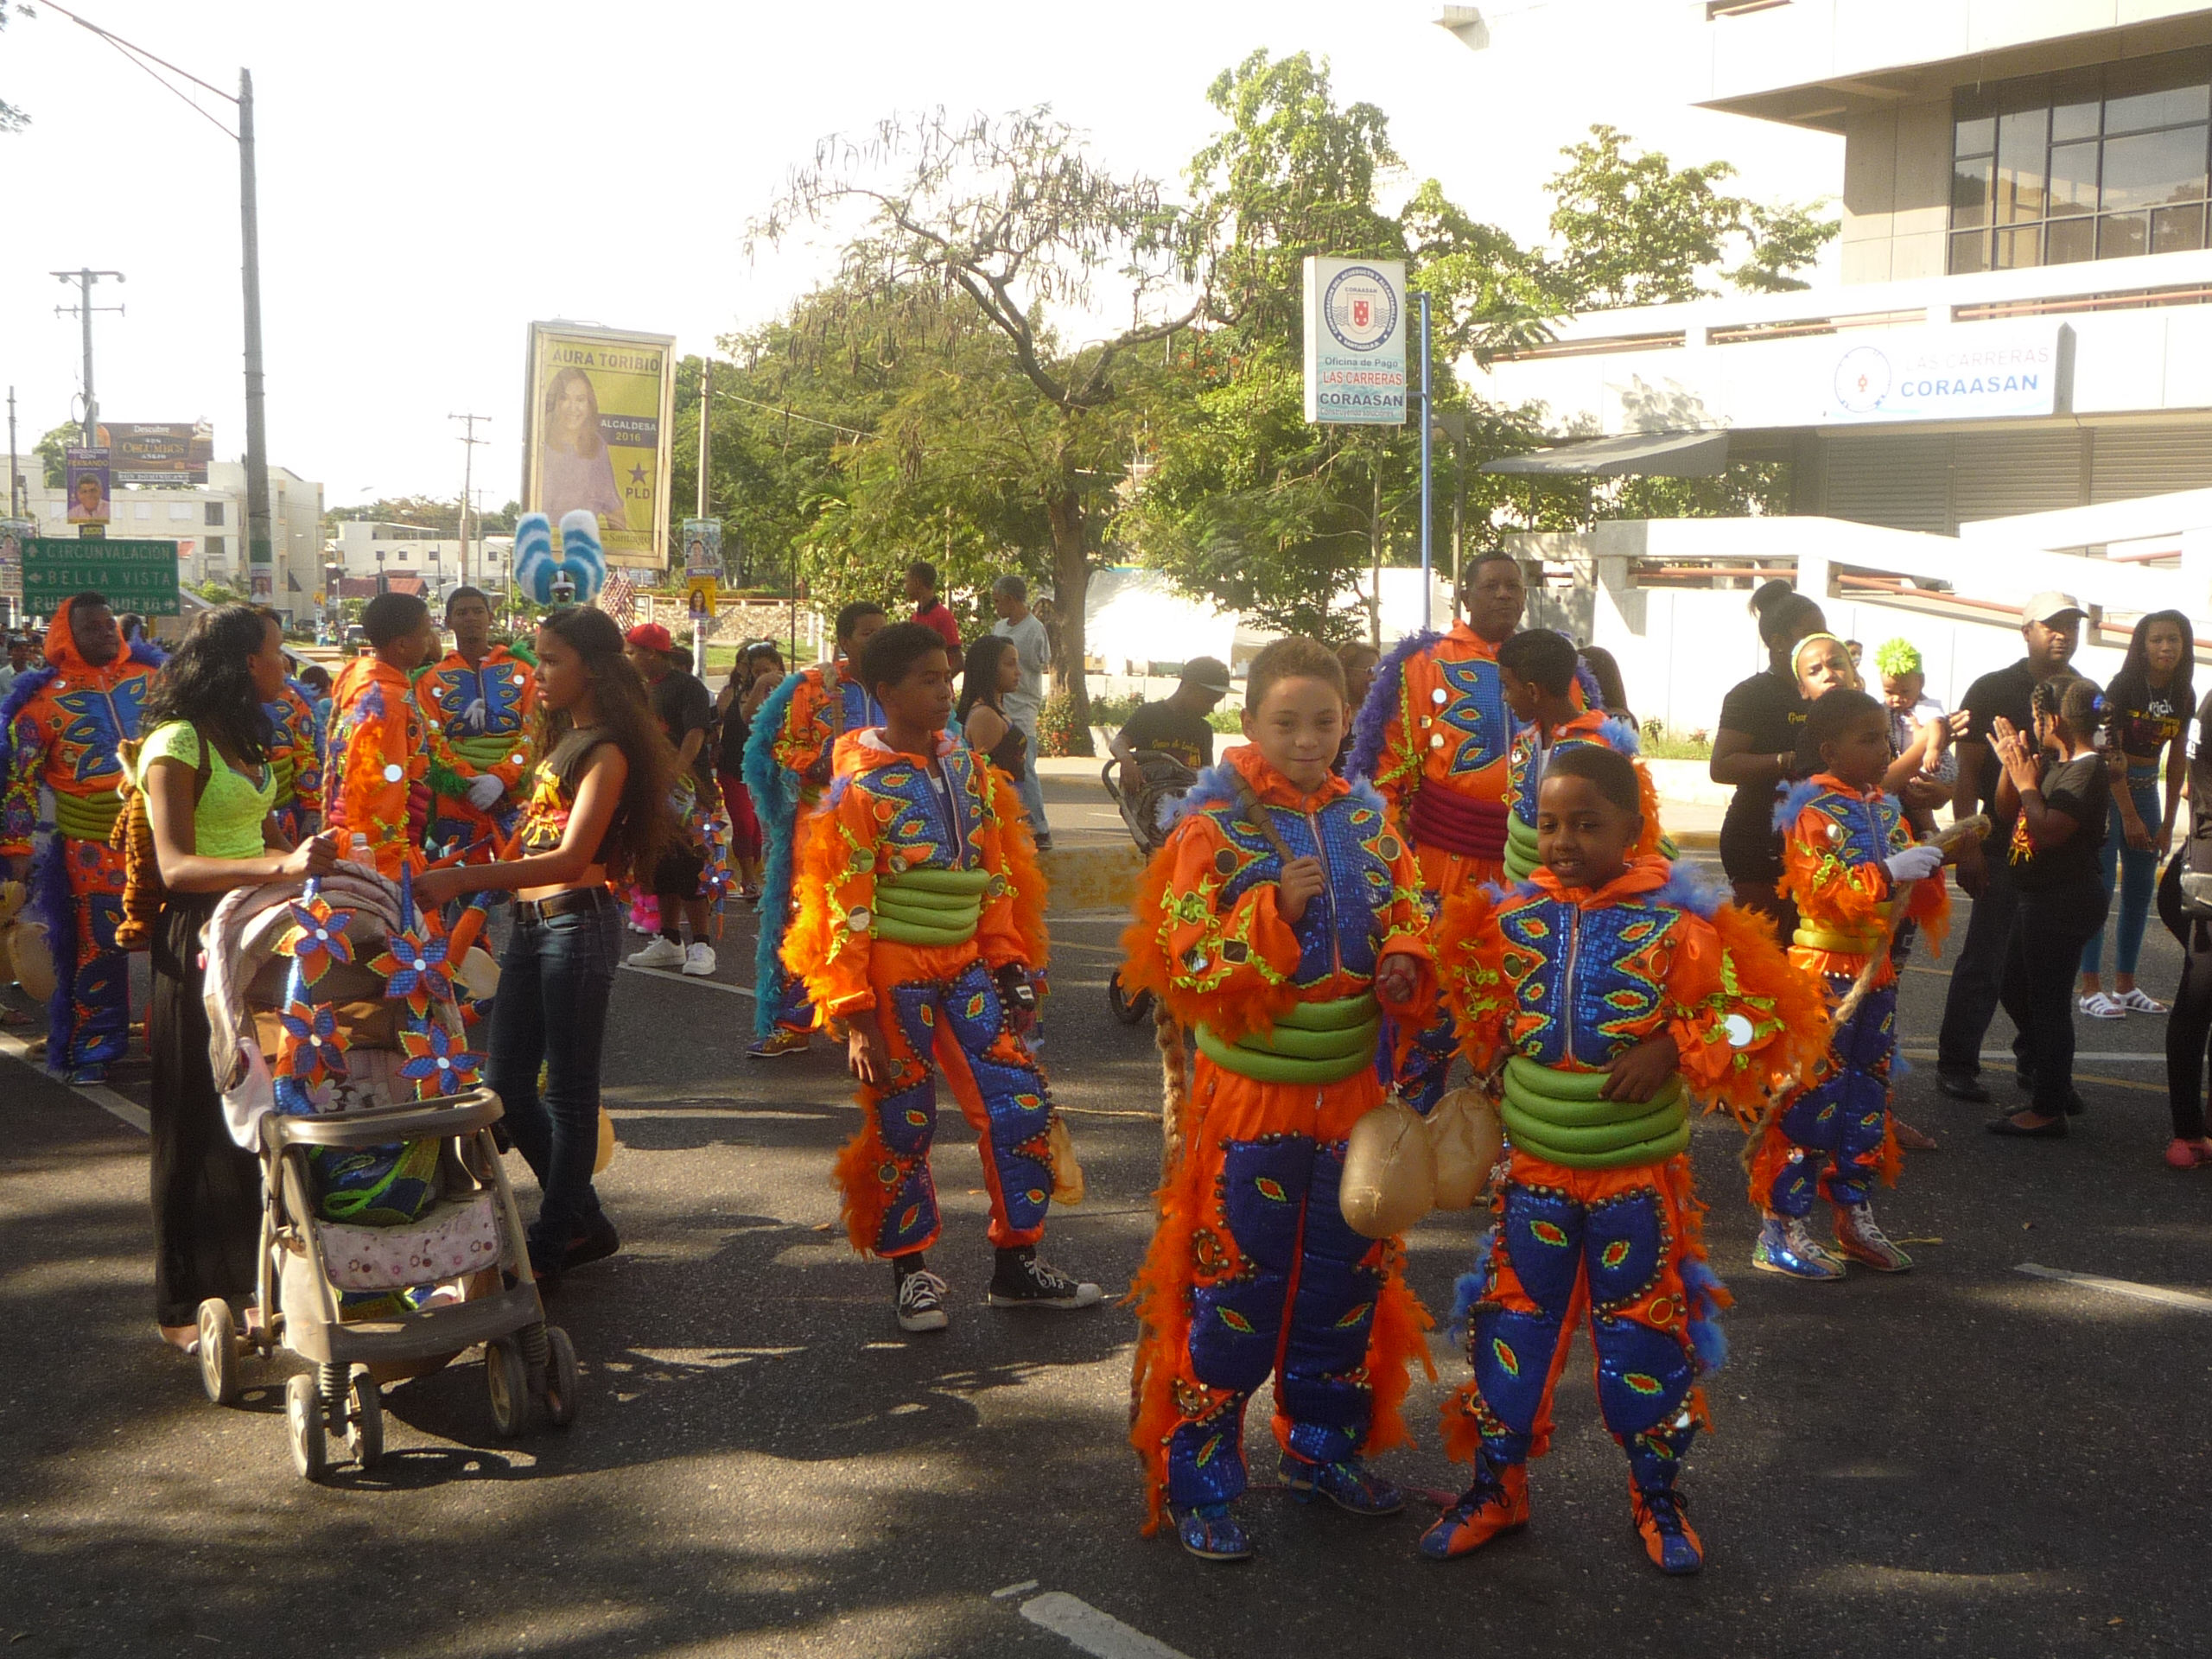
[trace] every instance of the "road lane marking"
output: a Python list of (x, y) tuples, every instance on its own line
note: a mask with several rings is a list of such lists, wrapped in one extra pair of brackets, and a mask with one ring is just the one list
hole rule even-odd
[[(2139, 1064), (2164, 1063), (2167, 1058), (2164, 1051), (2102, 1051), (2077, 1047), (2075, 1058), (2078, 1061)], [(1906, 1046), (1897, 1051), (1907, 1058), (1916, 1061), (1938, 1059), (1937, 1050), (1932, 1047)], [(2010, 1049), (1983, 1050), (1979, 1058), (1983, 1062), (2011, 1062), (2016, 1058)]]
[(1022, 1595), (1039, 1587), (1039, 1581), (1033, 1579), (1014, 1583), (991, 1592), (991, 1599), (995, 1600), (1004, 1600)]
[(1052, 1590), (1022, 1602), (1020, 1611), (1025, 1619), (1059, 1636), (1096, 1659), (1188, 1659), (1187, 1656), (1069, 1593)]
[(2199, 1313), (2212, 1313), (2212, 1298), (2196, 1294), (2023, 1262), (2016, 1265), (2015, 1270), (2026, 1274)]
[[(64, 1083), (60, 1085), (143, 1134), (150, 1134), (150, 1118), (146, 1110), (104, 1084)], [(0, 1052), (55, 1082), (42, 1065), (30, 1056), (30, 1046), (20, 1039), (0, 1033)]]
[(753, 988), (729, 984), (709, 977), (686, 975), (677, 972), (642, 967), (626, 962), (621, 965), (625, 970), (656, 978), (698, 986), (741, 996), (749, 1000), (756, 998)]

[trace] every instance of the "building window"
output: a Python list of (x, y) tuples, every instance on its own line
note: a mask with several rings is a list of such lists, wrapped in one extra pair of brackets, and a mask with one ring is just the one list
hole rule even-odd
[(210, 500), (205, 504), (205, 524), (209, 526), (221, 526), (225, 524), (225, 505), (222, 501)]
[(2208, 177), (2212, 175), (2212, 50), (2199, 49), (1960, 89), (1954, 98), (1954, 156), (1948, 270), (1962, 273), (2191, 250), (2205, 247)]
[(207, 556), (211, 559), (220, 559), (226, 556), (226, 537), (223, 536), (212, 536), (205, 538), (205, 546)]

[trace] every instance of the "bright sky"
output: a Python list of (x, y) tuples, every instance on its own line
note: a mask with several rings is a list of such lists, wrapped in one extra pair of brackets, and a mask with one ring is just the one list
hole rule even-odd
[[(1172, 178), (1216, 125), (1205, 85), (1255, 47), (1329, 57), (1339, 99), (1381, 105), (1412, 180), (1437, 175), (1461, 206), (1528, 240), (1541, 236), (1557, 149), (1602, 119), (1682, 162), (1730, 158), (1752, 195), (1814, 199), (1840, 188), (1838, 140), (1682, 106), (1669, 92), (1650, 35), (1695, 14), (1676, 0), (1507, 0), (1550, 34), (1553, 49), (1473, 52), (1434, 24), (1435, 0), (1125, 0), (1115, 6), (848, 0), (835, 7), (640, 0), (621, 8), (566, 0), (398, 0), (367, 10), (280, 0), (69, 0), (73, 10), (215, 85), (234, 89), (241, 64), (255, 74), (270, 459), (325, 486), (330, 505), (402, 493), (457, 494), (463, 467), (455, 411), (490, 414), (475, 480), (493, 508), (518, 494), (525, 324), (555, 316), (677, 335), (680, 353), (771, 316), (831, 267), (828, 246), (795, 247), (753, 266), (741, 253), (742, 226), (818, 138), (902, 109), (998, 110), (1048, 102), (1116, 168)], [(0, 379), (16, 386), (21, 445), (68, 417), (79, 387), (78, 321), (52, 312), (73, 296), (48, 272), (86, 264), (126, 273), (96, 296), (128, 312), (95, 317), (96, 383), (105, 419), (214, 422), (217, 455), (238, 457), (244, 445), (236, 155), (228, 139), (100, 40), (44, 7), (0, 33), (0, 97), (30, 111), (32, 127), (0, 141), (13, 211), (0, 257)]]

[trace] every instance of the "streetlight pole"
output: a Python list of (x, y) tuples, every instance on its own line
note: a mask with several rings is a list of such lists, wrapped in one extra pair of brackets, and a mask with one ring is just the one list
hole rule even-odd
[(474, 437), (474, 424), (480, 421), (488, 423), (491, 417), (471, 413), (448, 414), (448, 419), (466, 423), (465, 436), (461, 439), (465, 448), (464, 486), (461, 504), (460, 531), (461, 543), (461, 580), (465, 585), (469, 580), (469, 517), (473, 474), (473, 448), (489, 442)]
[(265, 428), (264, 387), (259, 276), (253, 90), (250, 71), (240, 68), (238, 140), (240, 171), (245, 375), (250, 597), (262, 603), (274, 599), (273, 546)]
[(1421, 629), (1426, 633), (1431, 626), (1433, 505), (1432, 500), (1432, 461), (1433, 420), (1431, 380), (1431, 321), (1430, 296), (1425, 289), (1420, 296), (1421, 435), (1421, 520), (1420, 542), (1422, 584), (1421, 604)]

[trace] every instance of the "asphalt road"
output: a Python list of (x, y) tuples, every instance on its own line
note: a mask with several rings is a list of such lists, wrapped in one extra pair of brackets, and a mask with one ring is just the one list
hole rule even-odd
[[(388, 1390), (386, 1463), (309, 1487), (289, 1467), (274, 1363), (241, 1409), (217, 1411), (150, 1331), (143, 1136), (92, 1101), (0, 1058), (0, 1647), (5, 1654), (728, 1655), (1402, 1655), (1471, 1651), (1730, 1655), (2123, 1654), (2205, 1649), (2212, 1597), (2202, 1571), (2212, 1301), (2155, 1298), (2208, 1287), (2205, 1225), (2212, 1176), (2167, 1171), (2161, 1065), (2163, 1020), (2083, 1025), (2085, 1116), (2066, 1145), (1994, 1141), (1922, 1070), (1900, 1085), (1901, 1109), (1942, 1141), (1877, 1207), (1922, 1263), (1910, 1276), (1808, 1287), (1752, 1274), (1736, 1134), (1706, 1122), (1694, 1142), (1715, 1264), (1736, 1291), (1730, 1363), (1710, 1389), (1718, 1430), (1697, 1446), (1688, 1483), (1710, 1562), (1700, 1579), (1669, 1581), (1645, 1565), (1628, 1521), (1624, 1460), (1599, 1426), (1584, 1357), (1568, 1368), (1554, 1452), (1535, 1469), (1532, 1528), (1461, 1562), (1428, 1564), (1413, 1548), (1428, 1510), (1367, 1522), (1255, 1491), (1246, 1515), (1263, 1554), (1249, 1567), (1207, 1567), (1139, 1532), (1142, 1499), (1123, 1436), (1133, 1325), (1126, 1311), (1016, 1314), (982, 1308), (984, 1200), (972, 1143), (955, 1135), (939, 1150), (949, 1233), (932, 1260), (953, 1285), (952, 1330), (908, 1339), (890, 1319), (888, 1268), (854, 1259), (837, 1226), (830, 1162), (855, 1120), (836, 1055), (750, 1065), (741, 1052), (752, 1004), (729, 988), (625, 972), (606, 1069), (622, 1149), (601, 1185), (626, 1240), (620, 1257), (572, 1276), (552, 1306), (583, 1356), (584, 1408), (574, 1430), (498, 1440), (474, 1362)], [(1046, 1255), (1120, 1291), (1141, 1260), (1158, 1161), (1157, 1076), (1147, 1031), (1114, 1027), (1103, 995), (1117, 920), (1063, 918), (1045, 1058), (1091, 1178), (1088, 1203), (1054, 1214)], [(1464, 1368), (1442, 1331), (1408, 1408), (1423, 1443), (1384, 1466), (1419, 1488), (1456, 1484), (1433, 1433), (1435, 1405)], [(1432, 1217), (1409, 1237), (1414, 1287), (1438, 1311), (1469, 1260), (1474, 1217)], [(1934, 1032), (1944, 982), (1923, 965), (1906, 979), (1907, 1049)], [(2029, 1262), (2148, 1288), (2152, 1296), (2023, 1274)], [(2144, 982), (2170, 988), (2178, 959), (2155, 928)], [(749, 948), (733, 937), (717, 984), (748, 978)], [(1274, 1466), (1262, 1412), (1249, 1435), (1255, 1473)]]

